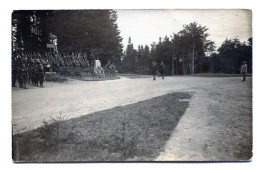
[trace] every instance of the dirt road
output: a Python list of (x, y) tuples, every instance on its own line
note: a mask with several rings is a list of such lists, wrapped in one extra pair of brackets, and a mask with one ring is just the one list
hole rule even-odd
[(251, 80), (247, 82), (241, 82), (234, 78), (230, 78), (222, 79), (220, 78), (210, 82), (208, 87), (203, 87), (199, 86), (194, 89), (196, 92), (191, 100), (190, 106), (186, 111), (168, 142), (163, 153), (155, 161), (226, 161), (249, 160), (252, 156), (252, 84)]
[(193, 89), (186, 89), (189, 87), (193, 87), (192, 82), (197, 80), (193, 77), (191, 82), (188, 77), (186, 78), (168, 78), (164, 80), (159, 79), (153, 82), (151, 78), (137, 79), (132, 79), (122, 78), (117, 80), (105, 81), (83, 81), (75, 80), (64, 83), (56, 83), (50, 82), (46, 84), (45, 88), (35, 88), (33, 87), (25, 90), (17, 88), (13, 89), (12, 97), (13, 121), (13, 129), (14, 133), (29, 130), (36, 127), (41, 126), (44, 119), (49, 119), (52, 117), (56, 117), (60, 115), (60, 113), (64, 116), (69, 116), (69, 118), (80, 116), (98, 111), (112, 108), (118, 106), (122, 106), (165, 94), (172, 91), (177, 91), (181, 89), (185, 89), (190, 91)]
[[(252, 115), (251, 111), (252, 107), (251, 97), (252, 83), (250, 77), (247, 82), (241, 82), (241, 78), (235, 77), (216, 78), (194, 77), (168, 77), (164, 80), (158, 79), (152, 82), (152, 78), (146, 78), (130, 79), (122, 77), (121, 79), (109, 81), (97, 81), (91, 82), (74, 80), (64, 83), (56, 83), (48, 82), (45, 88), (31, 88), (26, 90), (13, 88), (12, 95), (12, 116), (13, 132), (16, 133), (26, 131), (41, 126), (44, 119), (47, 120), (52, 117), (63, 116), (76, 117), (98, 111), (112, 108), (116, 106), (122, 106), (165, 94), (176, 91), (182, 91), (194, 92), (194, 94), (189, 107), (180, 121), (167, 144), (164, 151), (156, 160), (160, 161), (171, 160), (239, 160), (249, 158), (251, 153), (248, 153), (248, 146), (251, 142)], [(247, 148), (244, 152), (243, 148)]]

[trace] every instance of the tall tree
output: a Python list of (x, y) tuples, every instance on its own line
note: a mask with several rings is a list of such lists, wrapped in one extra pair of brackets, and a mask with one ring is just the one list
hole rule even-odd
[(123, 64), (124, 71), (130, 72), (134, 72), (136, 71), (137, 57), (137, 52), (134, 48), (133, 44), (131, 40), (131, 37), (129, 37), (128, 44), (126, 48), (124, 56), (122, 66)]
[(117, 65), (121, 63), (121, 59), (123, 50), (122, 39), (116, 22), (117, 18), (116, 11), (110, 10), (59, 10), (39, 11), (14, 11), (13, 16), (13, 26), (14, 30), (13, 37), (15, 49), (26, 50), (33, 50), (42, 51), (46, 50), (46, 44), (48, 40), (48, 34), (52, 33), (57, 36), (58, 42), (58, 50), (61, 52), (84, 52), (89, 55), (93, 52), (100, 59), (103, 64), (109, 60)]
[(243, 43), (237, 38), (233, 38), (231, 39), (226, 39), (218, 49), (218, 54), (215, 54), (213, 59), (215, 70), (218, 71), (228, 73), (239, 73), (240, 69), (240, 67), (243, 61), (246, 61), (248, 65), (248, 69), (250, 73), (252, 70), (252, 38), (248, 38), (248, 42), (243, 42)]

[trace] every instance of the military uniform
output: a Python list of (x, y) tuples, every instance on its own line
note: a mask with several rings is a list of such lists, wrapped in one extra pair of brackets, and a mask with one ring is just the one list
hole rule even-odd
[(243, 62), (243, 64), (241, 68), (241, 71), (240, 71), (243, 77), (243, 81), (246, 81), (247, 70), (247, 66), (246, 62)]
[(40, 83), (40, 87), (43, 87), (44, 76), (44, 72), (43, 67), (40, 63), (38, 66), (38, 79)]
[(27, 89), (26, 84), (28, 80), (28, 72), (26, 67), (25, 66), (22, 70), (22, 84), (23, 88)]
[(15, 59), (13, 59), (12, 66), (12, 87), (16, 87), (16, 85), (15, 85), (18, 72), (18, 67), (17, 63)]
[(23, 81), (22, 77), (23, 79), (22, 72), (22, 68), (18, 68), (18, 72), (17, 76), (19, 87), (20, 88), (22, 88)]
[(157, 66), (155, 61), (154, 63), (153, 61), (152, 66), (153, 80), (156, 80), (155, 75), (156, 77), (157, 71)]
[(159, 66), (159, 70), (162, 77), (162, 79), (164, 79), (165, 65), (164, 66), (163, 61)]
[(32, 81), (34, 86), (38, 86), (38, 72), (36, 68), (35, 69), (35, 65), (32, 70)]

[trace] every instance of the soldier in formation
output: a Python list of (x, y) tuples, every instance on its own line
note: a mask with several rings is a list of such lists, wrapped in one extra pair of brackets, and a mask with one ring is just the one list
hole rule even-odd
[(30, 85), (44, 87), (43, 84), (44, 79), (45, 71), (43, 66), (46, 61), (43, 59), (38, 59), (23, 57), (21, 55), (17, 55), (17, 57), (15, 58), (13, 58), (12, 65), (12, 86), (15, 87), (16, 87), (16, 79), (18, 80), (19, 88), (22, 88), (27, 89), (27, 84), (32, 84)]
[[(12, 86), (15, 87), (16, 80), (18, 80), (19, 86), (21, 88), (27, 88), (25, 85), (30, 84), (34, 86), (38, 86), (43, 87), (43, 83), (45, 80), (45, 72), (59, 72), (65, 67), (72, 67), (74, 71), (76, 67), (85, 68), (89, 68), (91, 67), (86, 53), (77, 52), (61, 53), (43, 53), (28, 51), (30, 52), (21, 52), (13, 55), (12, 62)], [(116, 72), (115, 64), (109, 64), (109, 70), (113, 76)]]

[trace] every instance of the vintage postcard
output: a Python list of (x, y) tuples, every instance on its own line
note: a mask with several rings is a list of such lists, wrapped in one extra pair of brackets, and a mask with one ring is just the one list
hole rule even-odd
[(13, 10), (12, 15), (12, 130), (12, 154), (14, 162), (134, 162), (151, 161), (155, 162), (170, 161), (250, 161), (252, 157), (252, 11), (245, 9), (203, 9), (199, 10), (153, 9), (149, 10), (133, 9), (96, 10)]

